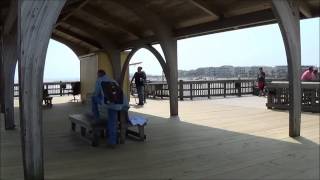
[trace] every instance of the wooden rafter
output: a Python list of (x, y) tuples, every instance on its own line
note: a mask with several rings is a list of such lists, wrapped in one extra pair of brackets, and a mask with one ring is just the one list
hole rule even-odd
[(57, 34), (54, 32), (53, 31), (51, 38), (67, 46), (75, 52), (78, 56), (81, 55), (86, 54), (90, 52), (90, 49), (86, 46), (85, 48), (83, 45), (72, 42), (63, 37), (61, 37)]
[(100, 44), (91, 39), (90, 39), (86, 37), (84, 37), (68, 29), (60, 27), (57, 27), (55, 30), (56, 32), (61, 33), (66, 36), (68, 36), (78, 40), (85, 44), (91, 48), (101, 49), (99, 48), (101, 48)]
[(94, 37), (98, 40), (102, 47), (103, 46), (107, 45), (105, 43), (109, 44), (109, 45), (117, 47), (117, 41), (112, 37), (108, 36), (108, 34), (96, 28), (95, 28), (90, 24), (80, 19), (76, 18), (71, 18), (64, 22), (64, 23), (69, 25), (86, 34), (92, 35)]
[(213, 33), (226, 31), (228, 30), (241, 28), (248, 27), (265, 24), (268, 24), (276, 22), (276, 21), (273, 14), (271, 10), (266, 10), (264, 11), (256, 12), (228, 18), (218, 21), (197, 25), (190, 27), (179, 29), (175, 31), (175, 37), (179, 39), (195, 36)]
[(299, 3), (299, 9), (300, 13), (306, 17), (307, 18), (311, 18), (312, 16), (312, 12), (308, 4), (304, 1), (300, 0)]
[[(277, 22), (271, 10), (266, 10), (259, 12), (251, 13), (239, 16), (227, 18), (217, 21), (202, 24), (184, 28), (179, 29), (174, 31), (174, 36), (176, 39), (180, 39), (213, 33), (227, 31), (232, 29), (236, 29), (241, 28), (254, 26), (268, 24)], [(143, 44), (151, 44), (158, 43), (158, 39), (154, 36), (150, 36), (145, 38), (141, 40), (137, 40), (128, 42), (122, 45), (122, 49), (128, 49), (128, 47), (134, 47)]]
[(98, 8), (88, 5), (81, 9), (81, 11), (83, 11), (89, 14), (97, 19), (102, 22), (105, 23), (111, 24), (114, 28), (115, 27), (121, 31), (131, 35), (132, 36), (133, 36), (136, 38), (141, 38), (141, 34), (138, 29), (132, 26), (120, 19), (115, 17), (110, 16), (110, 15), (103, 11), (98, 9)]
[(74, 8), (69, 8), (73, 10), (70, 10), (69, 12), (62, 16), (58, 18), (58, 20), (56, 24), (56, 27), (60, 25), (63, 21), (65, 21), (69, 18), (75, 13), (78, 11), (87, 4), (90, 0), (83, 0), (83, 1), (76, 5), (75, 6)]
[(219, 10), (218, 12), (218, 9), (209, 5), (206, 1), (202, 0), (188, 0), (189, 2), (203, 11), (210, 15), (216, 19), (218, 19), (224, 16), (223, 15)]

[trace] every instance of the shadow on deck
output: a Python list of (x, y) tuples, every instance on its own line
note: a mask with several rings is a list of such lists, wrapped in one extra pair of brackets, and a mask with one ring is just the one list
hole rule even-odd
[[(231, 100), (227, 100), (190, 101), (180, 102), (180, 120), (165, 117), (168, 110), (168, 102), (149, 101), (144, 108), (136, 109), (132, 108), (132, 112), (148, 117), (150, 121), (146, 127), (147, 142), (139, 142), (128, 140), (125, 145), (118, 145), (117, 149), (110, 150), (103, 144), (99, 147), (92, 147), (86, 142), (82, 140), (70, 131), (70, 125), (67, 114), (82, 112), (84, 107), (79, 103), (54, 104), (53, 108), (44, 110), (44, 121), (43, 125), (44, 141), (45, 173), (46, 179), (160, 179), (170, 180), (181, 179), (319, 179), (319, 114), (302, 114), (302, 138), (288, 138), (287, 112), (275, 112), (259, 107), (250, 111), (246, 111)], [(20, 145), (20, 135), (18, 130), (12, 131), (5, 131), (1, 128), (1, 179), (22, 179), (23, 175)], [(251, 99), (242, 98), (242, 102), (247, 102)], [(262, 118), (269, 114), (270, 117)]]

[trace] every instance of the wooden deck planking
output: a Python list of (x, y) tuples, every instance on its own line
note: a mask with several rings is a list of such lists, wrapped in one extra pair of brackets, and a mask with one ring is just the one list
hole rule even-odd
[[(313, 179), (319, 179), (319, 114), (303, 113), (302, 118), (302, 137), (294, 139), (288, 137), (288, 113), (284, 111), (277, 111), (267, 110), (264, 105), (265, 98), (250, 97), (219, 99), (193, 101), (184, 101), (179, 103), (180, 111), (180, 120), (168, 118), (169, 110), (169, 101), (148, 101), (144, 108), (130, 108), (136, 113), (143, 113), (150, 119), (146, 129), (147, 139), (145, 143), (130, 141), (114, 150), (107, 149), (104, 145), (98, 148), (93, 148), (71, 133), (67, 117), (68, 113), (82, 112), (83, 107), (79, 104), (57, 104), (50, 110), (44, 110), (45, 175), (47, 179), (168, 179), (229, 179), (233, 178), (240, 179), (299, 179), (298, 177)], [(3, 179), (20, 179), (22, 175), (20, 144), (20, 138), (17, 131), (7, 132), (1, 131), (1, 174)], [(294, 168), (292, 164), (299, 164)]]

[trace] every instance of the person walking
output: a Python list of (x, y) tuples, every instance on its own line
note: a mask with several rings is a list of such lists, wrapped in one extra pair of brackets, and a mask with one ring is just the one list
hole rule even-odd
[(131, 81), (131, 85), (134, 79), (135, 81), (135, 83), (137, 90), (139, 101), (138, 105), (139, 105), (143, 106), (144, 104), (144, 87), (146, 80), (146, 75), (144, 71), (142, 71), (142, 67), (140, 65), (137, 69), (137, 73), (136, 71)]

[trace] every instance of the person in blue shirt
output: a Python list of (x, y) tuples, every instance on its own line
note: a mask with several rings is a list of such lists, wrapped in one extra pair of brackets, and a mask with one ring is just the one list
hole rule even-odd
[(113, 82), (117, 84), (119, 84), (114, 80), (112, 79), (107, 76), (104, 70), (98, 70), (97, 74), (97, 78), (94, 93), (92, 97), (92, 112), (96, 121), (99, 121), (100, 119), (99, 111), (98, 106), (100, 106), (107, 108), (108, 114), (107, 126), (108, 132), (108, 142), (107, 142), (109, 146), (114, 147), (115, 144), (117, 144), (117, 119), (118, 111), (113, 108), (112, 105), (106, 106), (102, 106), (104, 104), (104, 100), (105, 96), (102, 89), (101, 83), (104, 82)]

